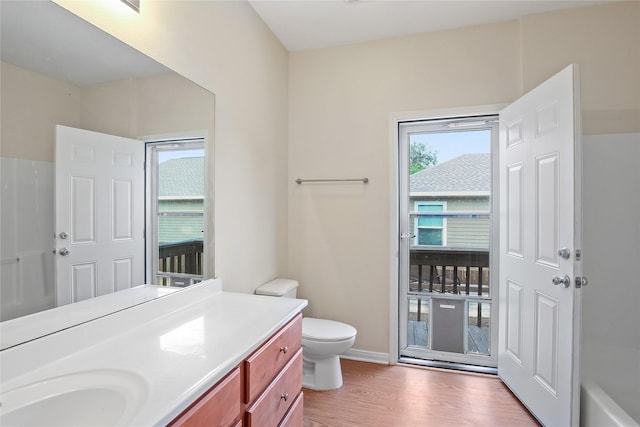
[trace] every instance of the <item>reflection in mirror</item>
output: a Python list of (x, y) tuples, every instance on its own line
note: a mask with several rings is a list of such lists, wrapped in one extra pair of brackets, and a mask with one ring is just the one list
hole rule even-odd
[[(0, 221), (1, 225), (0, 268), (1, 299), (0, 320), (4, 321), (56, 307), (56, 273), (55, 234), (62, 231), (72, 234), (70, 230), (54, 230), (55, 188), (55, 125), (61, 125), (146, 141), (169, 135), (205, 135), (205, 167), (212, 171), (214, 98), (212, 94), (50, 1), (4, 1), (0, 2), (1, 78), (1, 188)], [(213, 174), (208, 174), (204, 192), (204, 260), (211, 259), (213, 252)], [(96, 296), (115, 291), (116, 286), (109, 290), (95, 288), (82, 295)], [(213, 262), (208, 262), (202, 271), (205, 277), (213, 276)], [(96, 228), (112, 226), (97, 217)], [(146, 277), (145, 282), (153, 283), (155, 277)], [(130, 286), (143, 285), (132, 280)], [(76, 283), (68, 283), (72, 291)]]

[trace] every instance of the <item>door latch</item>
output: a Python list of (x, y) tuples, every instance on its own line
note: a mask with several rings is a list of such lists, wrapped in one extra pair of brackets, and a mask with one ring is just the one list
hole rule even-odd
[(584, 276), (578, 276), (576, 277), (575, 278), (575, 287), (579, 289), (580, 288), (588, 285), (588, 281), (586, 277)]

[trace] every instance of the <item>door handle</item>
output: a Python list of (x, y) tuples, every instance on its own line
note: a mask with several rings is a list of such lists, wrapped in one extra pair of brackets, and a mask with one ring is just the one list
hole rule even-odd
[(57, 252), (62, 256), (67, 256), (69, 254), (69, 250), (65, 247), (63, 247)]
[(400, 238), (403, 239), (412, 239), (416, 237), (416, 235), (415, 234), (411, 235), (403, 233), (401, 235), (400, 233)]
[(552, 279), (552, 283), (555, 285), (563, 285), (564, 288), (568, 288), (571, 284), (571, 280), (569, 276), (565, 274), (564, 275), (560, 277), (555, 275)]

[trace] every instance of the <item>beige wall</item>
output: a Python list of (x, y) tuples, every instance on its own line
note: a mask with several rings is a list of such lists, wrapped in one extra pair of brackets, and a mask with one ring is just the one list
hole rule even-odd
[(246, 2), (180, 1), (143, 1), (140, 15), (134, 13), (121, 2), (107, 1), (80, 2), (71, 0), (56, 0), (56, 2), (216, 94), (215, 121), (215, 274), (223, 278), (225, 289), (252, 293), (256, 286), (286, 272), (287, 200), (286, 185), (287, 171), (288, 53)]
[(1, 62), (2, 94), (2, 135), (1, 156), (5, 157), (54, 162), (55, 139), (54, 126), (59, 124), (132, 138), (139, 138), (144, 136), (197, 130), (213, 134), (214, 94), (174, 73), (145, 78), (120, 80), (80, 87), (33, 72), (6, 62)]
[(6, 62), (1, 62), (0, 83), (2, 91), (0, 111), (1, 115), (0, 154), (3, 157), (50, 162), (54, 160), (54, 125), (59, 124), (75, 127), (80, 127), (81, 116), (80, 112), (81, 96), (80, 88), (64, 82), (44, 76)]
[[(640, 2), (628, 2), (531, 16), (518, 21), (340, 47), (291, 53), (289, 74), (290, 118), (289, 151), (289, 273), (301, 282), (300, 295), (310, 300), (306, 314), (349, 322), (358, 328), (357, 349), (385, 353), (389, 352), (390, 234), (391, 203), (390, 198), (390, 114), (396, 112), (508, 103), (572, 62), (580, 62), (585, 127), (586, 133), (625, 132), (637, 131), (640, 126), (640, 52)], [(293, 183), (294, 178), (332, 178), (369, 176), (370, 184), (299, 186)]]
[(86, 129), (133, 138), (141, 138), (148, 135), (154, 135), (196, 131), (202, 131), (213, 135), (214, 113), (214, 95), (176, 73), (170, 73), (151, 77), (120, 80), (81, 87), (81, 101), (80, 110), (82, 127)]
[(629, 1), (529, 16), (522, 20), (522, 63), (524, 87), (526, 92), (568, 64), (575, 63), (580, 64), (582, 96), (583, 131), (586, 135), (611, 133), (636, 132), (640, 130), (640, 55), (640, 1)]

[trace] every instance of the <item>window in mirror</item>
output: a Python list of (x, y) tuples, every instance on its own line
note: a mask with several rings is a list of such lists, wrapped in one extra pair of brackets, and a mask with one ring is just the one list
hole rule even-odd
[(203, 138), (157, 141), (147, 143), (147, 226), (147, 281), (158, 285), (183, 287), (201, 281), (203, 276), (205, 221), (205, 151)]

